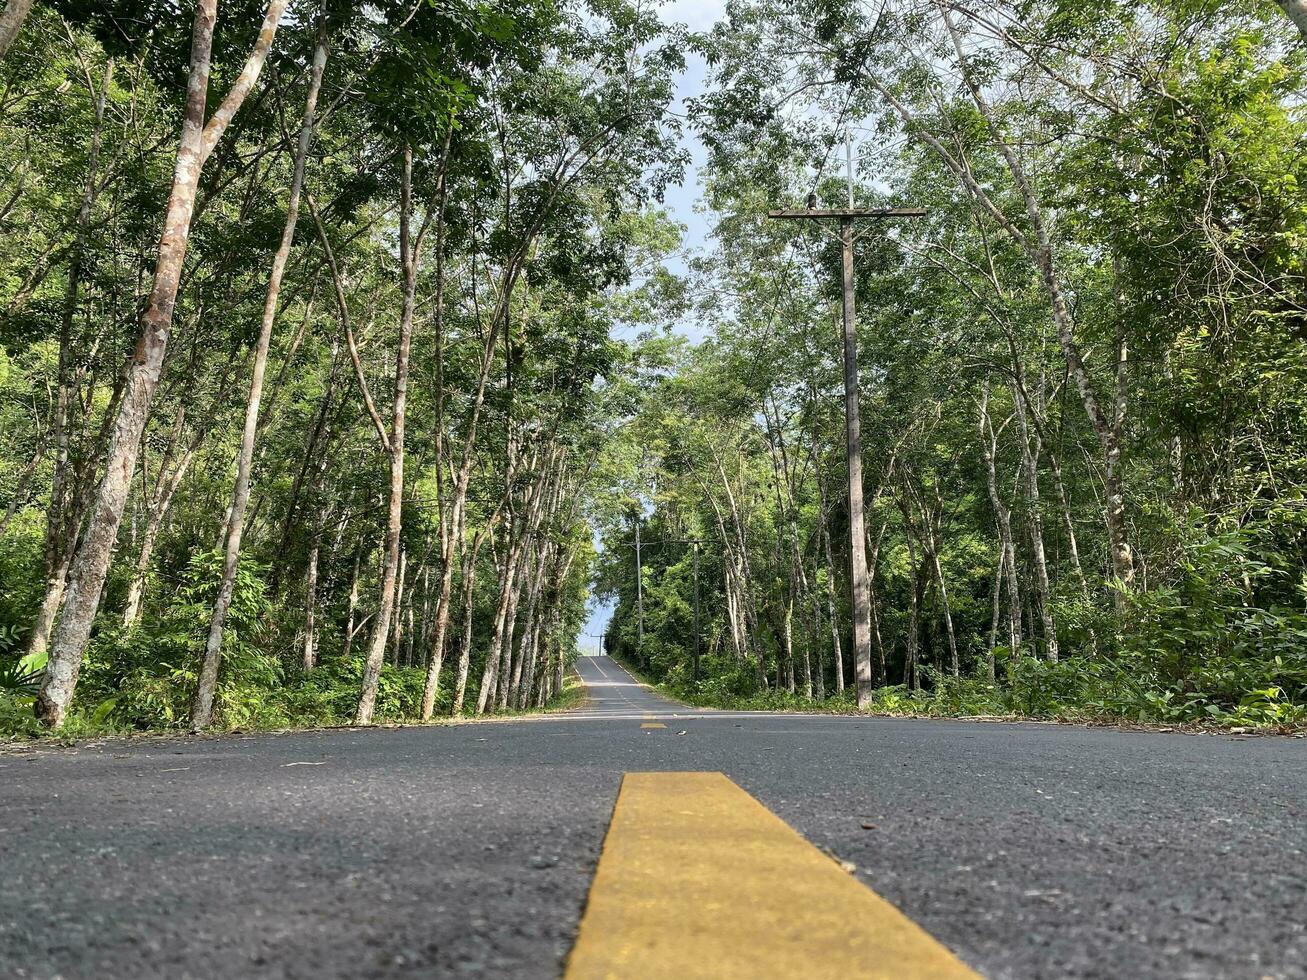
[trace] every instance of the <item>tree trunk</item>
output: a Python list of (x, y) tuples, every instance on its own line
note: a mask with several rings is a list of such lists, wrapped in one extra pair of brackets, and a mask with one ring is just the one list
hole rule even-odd
[(879, 617), (879, 601), (875, 581), (875, 562), (873, 558), (869, 563), (869, 572), (868, 581), (870, 604), (871, 626), (871, 636), (876, 656), (875, 666), (876, 670), (875, 682), (879, 685), (885, 683), (887, 678), (887, 670), (884, 645)]
[[(45, 537), (46, 592), (28, 637), (28, 653), (45, 653), (67, 585), (66, 576), (71, 563), (84, 508), (75, 506), (67, 498), (69, 479), (69, 413), (74, 397), (71, 364), (73, 349), (72, 328), (77, 309), (86, 244), (86, 234), (97, 193), (99, 159), (107, 94), (112, 78), (114, 62), (109, 59), (95, 101), (93, 126), (89, 144), (87, 172), (75, 225), (75, 232), (60, 325), (56, 403), (51, 428), (55, 451), (54, 470)], [(32, 1), (11, 0), (0, 18), (0, 60), (18, 31)], [(19, 7), (16, 23), (11, 23), (11, 14)], [(11, 27), (12, 32), (6, 40), (4, 35)]]
[(3, 11), (0, 15), (0, 59), (4, 58), (20, 32), (24, 22), (28, 15), (32, 6), (33, 0), (8, 0)]
[[(825, 665), (822, 652), (821, 635), (821, 600), (814, 589), (809, 589), (808, 594), (808, 601), (811, 618), (811, 625), (806, 642), (805, 661), (812, 660), (815, 697), (820, 701), (826, 700)], [(815, 586), (820, 559), (814, 554), (813, 581)]]
[(933, 520), (927, 514), (927, 532), (930, 538), (929, 555), (934, 576), (941, 600), (946, 628), (946, 634), (949, 646), (951, 673), (954, 678), (958, 678), (960, 674), (959, 656), (957, 642), (946, 583), (943, 575), (939, 554), (941, 544), (938, 524), (942, 510), (942, 502), (937, 501), (936, 513)]
[(995, 681), (996, 677), (995, 651), (997, 643), (998, 626), (1001, 615), (1001, 594), (1003, 579), (1007, 556), (1005, 545), (1000, 545), (1000, 551), (999, 560), (995, 567), (995, 572), (992, 585), (992, 606), (991, 625), (987, 644), (986, 659), (987, 676), (991, 683)]
[(515, 603), (515, 584), (519, 552), (518, 547), (511, 547), (501, 572), (499, 595), (492, 630), (492, 639), (480, 685), (476, 710), (477, 716), (495, 707), (498, 681), (501, 670), (505, 637), (508, 626), (508, 618)]
[(1133, 555), (1126, 526), (1122, 472), (1124, 435), (1127, 406), (1128, 349), (1124, 330), (1118, 322), (1114, 397), (1109, 439), (1104, 440), (1105, 460), (1104, 482), (1107, 501), (1106, 522), (1112, 553), (1114, 573), (1123, 593), (1132, 588), (1135, 571)]
[(947, 590), (940, 563), (937, 550), (932, 546), (930, 557), (932, 570), (941, 599), (943, 615), (946, 627), (946, 634), (950, 651), (950, 665), (951, 673), (954, 678), (959, 677), (960, 669), (957, 642), (952, 619), (950, 605)]
[[(435, 621), (430, 648), (427, 676), (425, 680), (420, 716), (422, 721), (429, 721), (433, 714), (438, 688), (439, 676), (443, 660), (450, 614), (453, 568), (453, 547), (447, 549), (442, 569), (441, 580), (436, 604)], [(451, 534), (451, 541), (455, 540), (455, 536)]]
[(305, 624), (302, 663), (302, 669), (307, 673), (315, 668), (317, 660), (317, 639), (315, 629), (315, 619), (318, 577), (318, 568), (320, 549), (320, 534), (315, 533), (310, 549), (306, 579)]
[[(806, 577), (804, 573), (794, 482), (779, 411), (773, 391), (771, 397), (774, 413), (768, 413), (767, 398), (763, 399), (763, 413), (767, 423), (769, 455), (773, 470), (773, 486), (778, 514), (784, 518), (791, 566), (788, 578), (782, 645), (786, 667), (787, 688), (793, 693), (796, 689), (796, 661), (793, 625), (796, 605), (812, 609)], [(801, 670), (804, 695), (810, 701), (814, 695), (811, 643), (803, 642)], [(780, 565), (780, 552), (786, 548), (777, 535), (777, 565)]]
[[(421, 721), (429, 722), (434, 711), (440, 672), (443, 664), (450, 609), (454, 558), (456, 547), (462, 549), (464, 505), (470, 474), (470, 452), (465, 452), (455, 485), (456, 501), (451, 511), (446, 508), (444, 471), (446, 455), (445, 439), (444, 322), (445, 255), (446, 228), (445, 211), (447, 200), (446, 171), (453, 130), (451, 125), (447, 131), (438, 181), (436, 221), (434, 314), (435, 410), (435, 443), (439, 540), (442, 564), (440, 585), (437, 596), (434, 627), (430, 639), (428, 664), (420, 710)], [(475, 413), (479, 413), (485, 380), (484, 375), (480, 382)], [(475, 419), (470, 437), (474, 439)], [(489, 368), (483, 360), (483, 372)]]
[(779, 626), (781, 645), (781, 656), (777, 666), (777, 678), (778, 688), (783, 684), (787, 691), (792, 694), (796, 692), (796, 682), (794, 664), (793, 622), (793, 601), (788, 595), (783, 609)]
[(64, 597), (72, 548), (71, 544), (67, 547), (61, 549), (54, 565), (50, 568), (42, 601), (30, 630), (27, 645), (28, 654), (38, 654), (48, 650), (50, 634), (53, 628)]
[(361, 543), (355, 550), (350, 587), (347, 600), (346, 625), (341, 654), (342, 660), (348, 660), (351, 652), (354, 635), (356, 630), (355, 619), (359, 596), (359, 585), (362, 551)]
[[(1277, 0), (1280, 6), (1298, 29), (1305, 41), (1307, 41), (1307, 0)], [(0, 57), (4, 52), (0, 50)]]
[(904, 675), (904, 686), (910, 685), (913, 691), (920, 692), (921, 688), (920, 669), (918, 659), (920, 626), (920, 613), (923, 597), (923, 580), (925, 576), (924, 562), (918, 563), (914, 552), (911, 557), (911, 563), (914, 570), (910, 606), (909, 624), (907, 630)]
[(1046, 447), (1050, 472), (1053, 479), (1054, 487), (1068, 540), (1068, 548), (1073, 570), (1080, 588), (1081, 594), (1087, 607), (1090, 603), (1090, 599), (1087, 580), (1080, 557), (1077, 536), (1062, 473), (1061, 465), (1057, 455)]
[(531, 648), (532, 636), (536, 629), (536, 617), (541, 589), (540, 585), (543, 575), (545, 555), (536, 549), (534, 560), (528, 562), (527, 602), (524, 612), (522, 626), (520, 633), (520, 649), (513, 663), (512, 675), (507, 694), (507, 707), (515, 709), (521, 707), (524, 670), (528, 689), (531, 684), (531, 674), (527, 665), (528, 658), (533, 658), (533, 652)]
[(821, 532), (824, 540), (825, 557), (827, 569), (827, 599), (828, 615), (832, 637), (832, 647), (835, 669), (836, 691), (841, 694), (845, 687), (841, 637), (838, 617), (835, 584), (836, 567), (834, 563), (829, 529), (823, 515)]
[(505, 711), (510, 709), (510, 690), (517, 651), (518, 619), (518, 609), (522, 594), (522, 568), (515, 580), (505, 621), (500, 668), (496, 677), (495, 704), (498, 711)]
[(540, 582), (544, 577), (544, 559), (543, 555), (537, 573), (538, 582), (533, 582), (528, 604), (523, 633), (523, 651), (519, 658), (520, 669), (515, 670), (514, 685), (510, 700), (510, 705), (518, 710), (524, 710), (530, 706), (530, 697), (535, 685), (535, 677), (537, 650), (541, 629), (540, 600), (543, 588)]
[(1007, 579), (1009, 603), (1009, 628), (1010, 650), (1014, 656), (1018, 655), (1022, 641), (1020, 594), (1015, 565), (1015, 549), (1011, 523), (1011, 513), (999, 494), (995, 461), (997, 442), (988, 410), (990, 389), (988, 376), (982, 387), (979, 428), (981, 449), (986, 468), (987, 489), (992, 508), (995, 512), (1000, 544), (1000, 569)]
[(414, 241), (409, 237), (412, 211), (412, 148), (406, 143), (403, 150), (400, 221), (400, 259), (405, 279), (395, 374), (393, 418), (389, 439), (390, 487), (384, 561), (381, 579), (380, 606), (364, 669), (355, 721), (359, 725), (371, 724), (393, 607), (399, 559), (404, 481), (406, 403), (409, 359), (422, 233)]
[(173, 497), (193, 459), (196, 446), (192, 445), (185, 453), (150, 506), (147, 522), (123, 613), (122, 620), (124, 630), (131, 630), (139, 619), (152, 555)]
[(405, 611), (406, 630), (405, 635), (404, 663), (405, 667), (413, 667), (414, 636), (414, 609), (410, 594), (410, 599)]
[(217, 0), (198, 0), (194, 22), (186, 104), (173, 179), (168, 199), (151, 291), (141, 317), (141, 329), (131, 361), (107, 456), (105, 471), (81, 546), (72, 567), (64, 611), (55, 635), (36, 707), (38, 717), (48, 728), (61, 726), (73, 696), (120, 525), (151, 400), (157, 386), (169, 337), (176, 297), (185, 260), (200, 171), (206, 152), (221, 136), (262, 67), (286, 1), (270, 0), (257, 43), (236, 85), (207, 128), (204, 121)]
[(1018, 374), (1018, 390), (1013, 398), (1019, 427), (1018, 442), (1022, 457), (1021, 471), (1024, 479), (1029, 533), (1031, 541), (1031, 558), (1034, 568), (1038, 610), (1044, 636), (1045, 656), (1052, 662), (1057, 662), (1059, 658), (1057, 635), (1051, 605), (1051, 589), (1045, 554), (1037, 463), (1030, 446), (1031, 434), (1029, 430), (1023, 385)]
[(549, 698), (556, 697), (563, 693), (565, 682), (565, 672), (564, 653), (561, 638), (555, 634), (555, 642), (557, 650), (553, 665), (554, 673)]
[(211, 721), (226, 619), (232, 600), (249, 498), (251, 472), (270, 341), (277, 314), (281, 287), (298, 220), (305, 168), (314, 125), (315, 112), (327, 56), (325, 15), (321, 13), (308, 91), (293, 166), (293, 175), (282, 236), (272, 261), (252, 367), (251, 379), (225, 536), (223, 569), (218, 594), (211, 616), (191, 719), (192, 729), (199, 730), (208, 727)]
[[(462, 633), (454, 696), (451, 714), (455, 718), (461, 714), (465, 698), (472, 650), (476, 568), (477, 553), (483, 538), (478, 537), (474, 542), (472, 548), (465, 558), (462, 579)], [(439, 668), (437, 664), (436, 675), (438, 681)]]
[(536, 707), (543, 708), (556, 693), (554, 688), (556, 664), (562, 661), (562, 652), (560, 639), (558, 633), (561, 617), (561, 610), (559, 602), (554, 602), (551, 607), (543, 638), (545, 653), (543, 660), (538, 690), (535, 702)]
[(395, 586), (395, 593), (393, 602), (396, 613), (392, 621), (391, 649), (393, 661), (397, 666), (401, 664), (401, 657), (402, 645), (405, 635), (404, 628), (404, 612), (405, 582), (407, 575), (407, 566), (408, 560), (407, 549), (401, 547), (399, 565)]

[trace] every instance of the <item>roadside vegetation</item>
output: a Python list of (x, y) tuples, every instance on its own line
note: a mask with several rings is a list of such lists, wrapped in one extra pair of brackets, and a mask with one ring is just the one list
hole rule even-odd
[(684, 671), (672, 670), (657, 681), (627, 660), (626, 665), (665, 695), (690, 705), (731, 710), (880, 715), (898, 717), (963, 718), (1048, 721), (1089, 724), (1248, 731), (1295, 734), (1307, 733), (1307, 717), (1296, 704), (1288, 706), (1272, 692), (1255, 692), (1227, 708), (1206, 699), (1198, 709), (1194, 698), (1178, 702), (1158, 685), (1148, 688), (1123, 666), (1071, 660), (1053, 666), (1027, 659), (991, 682), (988, 678), (935, 676), (918, 691), (902, 684), (877, 687), (868, 706), (858, 709), (852, 687), (817, 700), (783, 688), (760, 691), (751, 678), (741, 677), (726, 663), (704, 664), (704, 677), (697, 683)]
[[(715, 251), (699, 265), (694, 294), (706, 341), (682, 352), (612, 455), (624, 497), (606, 515), (601, 585), (617, 606), (607, 646), (687, 701), (728, 706), (850, 707), (857, 659), (869, 673), (869, 711), (1119, 719), (1274, 728), (1307, 724), (1307, 116), (1307, 45), (1276, 3), (824, 3), (819, 13), (771, 0), (742, 0), (702, 43), (713, 73), (695, 121), (709, 148)], [(838, 222), (761, 220), (768, 209), (846, 206), (846, 135), (852, 131), (853, 199), (860, 207), (925, 208), (924, 217), (856, 224), (856, 300), (870, 625), (864, 650), (853, 649), (847, 476), (839, 334), (841, 291)], [(700, 680), (694, 682), (696, 547), (698, 552)]]
[(640, 367), (638, 353), (609, 337), (614, 328), (658, 321), (673, 291), (661, 261), (680, 239), (653, 199), (681, 172), (676, 123), (664, 115), (681, 62), (679, 36), (637, 4), (523, 0), (499, 4), (267, 0), (251, 8), (204, 0), (181, 16), (172, 4), (55, 2), (7, 7), (0, 49), (0, 485), (0, 735), (158, 729), (240, 729), (402, 721), (528, 711), (572, 697), (563, 686), (585, 610), (593, 547), (587, 520), (596, 457)]

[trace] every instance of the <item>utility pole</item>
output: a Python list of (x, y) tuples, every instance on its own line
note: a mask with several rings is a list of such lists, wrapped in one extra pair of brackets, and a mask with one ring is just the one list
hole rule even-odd
[(866, 561), (865, 515), (864, 511), (854, 299), (853, 224), (855, 220), (922, 217), (926, 212), (921, 208), (860, 209), (853, 206), (854, 173), (851, 140), (846, 136), (846, 157), (848, 173), (848, 207), (844, 209), (816, 209), (815, 194), (809, 196), (809, 208), (801, 210), (772, 210), (767, 214), (770, 219), (839, 219), (842, 248), (843, 310), (843, 359), (848, 467), (848, 482), (853, 638), (858, 708), (865, 708), (869, 704), (874, 686), (870, 644), (870, 582)]
[(637, 601), (637, 624), (638, 628), (637, 645), (637, 659), (643, 667), (643, 653), (644, 619), (643, 613), (642, 590), (642, 574), (640, 524), (641, 514), (637, 513), (635, 517), (635, 550)]
[(700, 543), (697, 539), (692, 542), (693, 551), (694, 609), (694, 646), (693, 679), (697, 682), (700, 677), (701, 638), (700, 615), (699, 562), (699, 549)]

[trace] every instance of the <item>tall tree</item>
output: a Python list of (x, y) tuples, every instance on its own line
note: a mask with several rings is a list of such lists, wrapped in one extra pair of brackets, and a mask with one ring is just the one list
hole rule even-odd
[(170, 333), (175, 302), (185, 259), (201, 169), (253, 88), (270, 50), (287, 0), (270, 0), (246, 63), (211, 117), (205, 121), (218, 0), (198, 0), (193, 29), (186, 103), (171, 190), (167, 201), (152, 288), (141, 316), (141, 330), (127, 371), (125, 387), (106, 458), (105, 470), (79, 550), (69, 572), (69, 585), (38, 698), (38, 715), (48, 727), (58, 727), (64, 719), (76, 685), (120, 525), (151, 400), (157, 387)]

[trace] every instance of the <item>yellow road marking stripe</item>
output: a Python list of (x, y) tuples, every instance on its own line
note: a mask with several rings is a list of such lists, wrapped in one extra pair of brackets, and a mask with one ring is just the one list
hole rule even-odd
[(852, 978), (973, 980), (978, 976), (901, 912), (844, 871), (723, 774), (703, 773), (629, 773), (625, 775), (574, 949), (568, 961), (565, 980), (619, 980), (623, 978)]
[(641, 729), (664, 729), (666, 728), (665, 724), (645, 722), (640, 725)]

